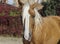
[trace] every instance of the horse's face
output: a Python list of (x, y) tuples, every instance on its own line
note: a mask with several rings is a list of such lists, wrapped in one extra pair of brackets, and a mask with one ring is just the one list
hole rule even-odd
[[(23, 21), (24, 29), (24, 37), (25, 39), (30, 41), (30, 33), (29, 35), (30, 31), (30, 16), (35, 16), (35, 20), (37, 20), (36, 23), (38, 21), (39, 22), (38, 18), (39, 20), (40, 18), (39, 19), (40, 15), (37, 10), (39, 8), (35, 9), (36, 5), (38, 8), (39, 6), (38, 7), (36, 3), (31, 5), (28, 4), (30, 3), (26, 3), (23, 7), (22, 17)], [(42, 7), (41, 5), (40, 7)]]

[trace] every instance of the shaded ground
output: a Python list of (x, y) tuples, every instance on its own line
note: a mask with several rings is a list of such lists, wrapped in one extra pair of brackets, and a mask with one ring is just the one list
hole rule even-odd
[(0, 44), (24, 44), (22, 42), (22, 38), (10, 37), (4, 37), (0, 36)]

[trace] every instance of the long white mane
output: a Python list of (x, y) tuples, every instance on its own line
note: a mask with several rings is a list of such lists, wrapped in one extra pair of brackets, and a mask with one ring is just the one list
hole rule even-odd
[(30, 14), (28, 13), (29, 7), (30, 9), (29, 3), (26, 3), (23, 7), (23, 14), (22, 12), (23, 18), (22, 16), (23, 24), (25, 29), (24, 30), (24, 37), (27, 41), (29, 38), (29, 20)]

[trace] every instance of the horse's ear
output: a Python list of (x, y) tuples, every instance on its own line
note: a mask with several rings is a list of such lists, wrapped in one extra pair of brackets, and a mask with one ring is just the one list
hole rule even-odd
[(31, 8), (34, 8), (32, 9), (37, 8), (39, 10), (43, 8), (44, 6), (43, 5), (38, 3), (35, 3), (31, 5)]
[(36, 7), (38, 10), (42, 9), (44, 6), (41, 4), (37, 4)]

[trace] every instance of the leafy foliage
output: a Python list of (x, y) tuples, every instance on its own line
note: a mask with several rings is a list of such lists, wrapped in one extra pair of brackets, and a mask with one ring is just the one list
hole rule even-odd
[[(57, 13), (56, 8), (59, 7), (60, 6), (60, 0), (47, 0), (47, 2), (43, 2), (45, 7), (44, 7), (43, 11), (44, 9), (44, 13), (46, 16), (51, 15), (57, 15)], [(58, 5), (59, 5), (59, 6), (58, 6)]]
[(11, 5), (5, 4), (0, 4), (0, 16), (16, 16), (21, 15), (21, 8), (18, 8)]
[(17, 8), (13, 6), (6, 4), (0, 4), (0, 35), (6, 35), (4, 36), (8, 35), (16, 37), (16, 36), (20, 37), (21, 36), (21, 32), (23, 28), (22, 24), (21, 13), (21, 8)]

